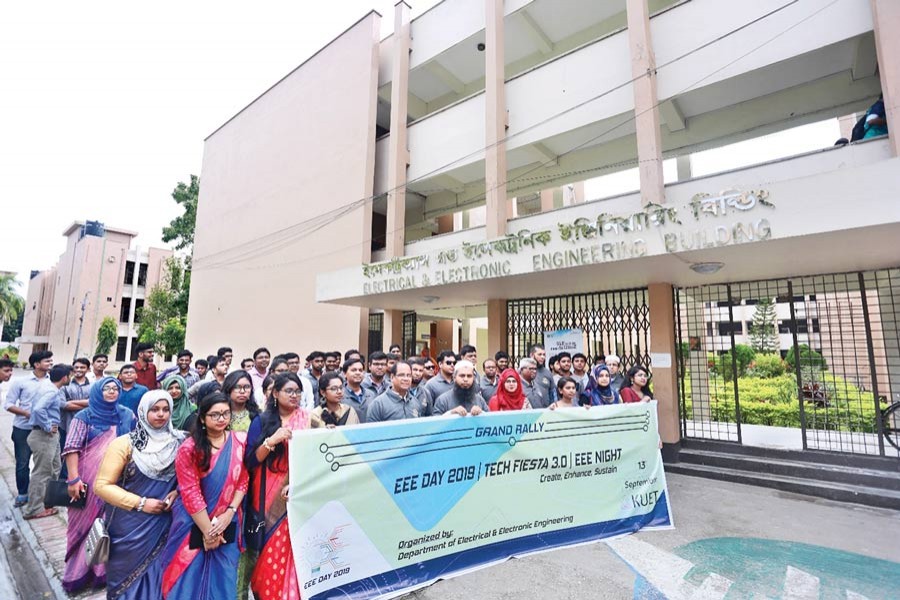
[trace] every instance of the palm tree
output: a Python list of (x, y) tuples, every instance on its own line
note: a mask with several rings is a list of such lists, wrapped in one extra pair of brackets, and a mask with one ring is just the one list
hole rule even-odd
[(25, 301), (18, 293), (16, 289), (20, 284), (15, 278), (13, 274), (0, 275), (0, 326), (5, 322), (12, 322), (16, 320), (24, 308)]

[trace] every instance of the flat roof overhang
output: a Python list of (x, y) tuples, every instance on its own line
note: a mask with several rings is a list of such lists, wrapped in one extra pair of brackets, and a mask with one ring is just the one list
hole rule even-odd
[[(891, 158), (887, 138), (827, 150), (667, 186), (667, 197), (681, 223), (650, 224), (640, 230), (603, 233), (574, 241), (574, 223), (595, 227), (601, 214), (605, 223), (642, 212), (639, 193), (608, 200), (576, 205), (511, 221), (508, 228), (510, 234), (548, 232), (543, 243), (535, 241), (512, 252), (497, 252), (470, 259), (462, 249), (483, 242), (483, 229), (471, 229), (407, 245), (404, 266), (387, 268), (384, 263), (353, 267), (317, 276), (318, 301), (382, 309), (432, 309), (483, 304), (493, 298), (525, 298), (640, 287), (657, 281), (687, 286), (900, 266), (900, 158)], [(690, 270), (691, 263), (720, 261), (725, 266), (715, 274), (702, 275)], [(722, 213), (712, 214), (712, 206), (725, 207)], [(562, 234), (569, 227), (569, 240)], [(455, 250), (455, 261), (447, 258)]]

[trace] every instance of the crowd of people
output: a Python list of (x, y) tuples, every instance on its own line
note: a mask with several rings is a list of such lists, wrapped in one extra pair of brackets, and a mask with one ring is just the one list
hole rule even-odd
[[(398, 344), (364, 357), (358, 351), (309, 353), (304, 365), (296, 352), (274, 355), (261, 347), (232, 370), (233, 350), (224, 346), (213, 356), (196, 360), (188, 350), (180, 352), (173, 367), (157, 373), (152, 345), (139, 344), (135, 362), (121, 367), (116, 377), (107, 376), (108, 356), (101, 354), (54, 366), (51, 351), (34, 352), (29, 358), (32, 374), (13, 380), (4, 405), (14, 416), (12, 436), (16, 461), (17, 504), (26, 520), (56, 515), (59, 508), (45, 505), (46, 490), (53, 481), (64, 480), (68, 515), (66, 563), (63, 586), (69, 593), (106, 585), (108, 599), (247, 599), (250, 591), (257, 600), (301, 598), (286, 519), (289, 487), (288, 443), (295, 431), (444, 415), (472, 416), (491, 411), (538, 409), (556, 410), (652, 400), (649, 369), (637, 364), (622, 374), (619, 356), (596, 357), (591, 365), (585, 354), (562, 352), (548, 358), (544, 347), (535, 344), (516, 366), (504, 350), (478, 365), (476, 349), (468, 344), (457, 354), (447, 349), (435, 357), (402, 357)], [(12, 377), (13, 363), (0, 358), (0, 384)], [(107, 557), (96, 542), (105, 532), (110, 541)]]

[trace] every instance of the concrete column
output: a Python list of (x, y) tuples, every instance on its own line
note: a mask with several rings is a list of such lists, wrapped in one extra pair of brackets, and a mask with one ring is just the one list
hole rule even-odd
[(636, 134), (642, 204), (663, 204), (665, 200), (661, 147), (660, 119), (658, 106), (656, 66), (650, 31), (649, 9), (646, 0), (626, 0), (627, 20), (632, 68), (635, 111)]
[(391, 344), (400, 344), (402, 349), (402, 335), (403, 311), (399, 310), (384, 310), (383, 341), (384, 348), (369, 349), (370, 353), (378, 350), (383, 351), (387, 351)]
[(871, 0), (874, 29), (879, 73), (890, 135), (890, 142), (893, 156), (900, 156), (900, 103), (900, 54), (900, 38), (897, 34), (900, 29), (900, 3), (895, 0)]
[(407, 141), (407, 117), (410, 35), (410, 7), (401, 0), (395, 6), (391, 102), (391, 128), (389, 140), (387, 217), (386, 222), (386, 250), (388, 258), (399, 257), (404, 254), (405, 236), (405, 213), (407, 170), (409, 163), (409, 155)]
[(504, 21), (503, 0), (485, 0), (486, 19), (485, 38), (485, 100), (486, 104), (485, 127), (486, 234), (488, 239), (497, 238), (506, 235), (507, 211), (507, 177), (506, 144), (502, 141), (506, 134), (507, 113), (505, 100)]
[(840, 136), (849, 140), (852, 138), (852, 131), (859, 117), (855, 114), (846, 115), (838, 118), (840, 132)]
[(575, 182), (574, 186), (575, 192), (574, 203), (578, 204), (585, 202), (585, 181)]
[(442, 216), (437, 217), (438, 234), (450, 233), (454, 231), (454, 215), (452, 214), (440, 215)]
[(487, 305), (488, 329), (488, 349), (489, 355), (485, 355), (481, 360), (491, 356), (499, 350), (507, 351), (508, 341), (508, 332), (507, 303), (506, 299), (489, 299)]
[[(129, 364), (132, 348), (132, 338), (136, 335), (135, 322), (138, 283), (141, 260), (141, 247), (135, 246), (134, 250), (135, 256), (133, 277), (131, 283), (131, 302), (128, 316), (125, 357), (124, 362)], [(148, 288), (145, 287), (144, 295), (145, 297), (145, 303), (148, 295)]]
[(508, 200), (508, 204), (507, 208), (508, 212), (508, 217), (511, 219), (518, 217), (518, 213), (517, 198), (513, 197)]
[(679, 419), (677, 373), (676, 337), (674, 301), (674, 291), (671, 284), (663, 283), (655, 283), (648, 286), (650, 333), (650, 352), (662, 358), (667, 356), (667, 360), (660, 360), (652, 366), (654, 396), (658, 401), (659, 433), (665, 445), (677, 445), (681, 438)]
[(692, 168), (691, 157), (690, 153), (685, 155), (680, 155), (676, 158), (677, 176), (677, 180), (680, 182), (687, 181), (692, 179)]
[(546, 189), (540, 191), (540, 196), (541, 212), (546, 212), (554, 209), (555, 206), (554, 201), (554, 188)]

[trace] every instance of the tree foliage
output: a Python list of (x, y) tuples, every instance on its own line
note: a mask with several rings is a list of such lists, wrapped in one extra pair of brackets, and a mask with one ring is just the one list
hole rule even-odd
[(183, 208), (183, 213), (171, 221), (169, 225), (164, 227), (162, 233), (162, 240), (167, 243), (174, 242), (175, 250), (187, 250), (190, 257), (193, 245), (199, 190), (199, 178), (195, 175), (190, 175), (190, 185), (183, 182), (178, 183), (172, 193), (172, 199)]
[(755, 352), (752, 347), (742, 344), (735, 344), (734, 348), (720, 356), (718, 370), (726, 381), (733, 380), (735, 368), (736, 367), (738, 377), (743, 377), (746, 373), (748, 368), (755, 356)]
[(0, 320), (4, 323), (15, 322), (23, 311), (25, 300), (17, 291), (20, 284), (11, 273), (6, 275), (0, 275)]
[(102, 320), (97, 332), (97, 337), (96, 354), (107, 354), (116, 343), (118, 338), (118, 333), (117, 324), (114, 318), (107, 316)]
[(751, 345), (756, 352), (762, 354), (771, 354), (779, 351), (780, 347), (780, 342), (776, 327), (777, 316), (775, 306), (771, 299), (765, 298), (758, 301), (749, 330)]
[[(813, 367), (822, 370), (828, 370), (827, 362), (821, 354), (813, 350), (806, 344), (798, 344), (800, 359), (800, 367)], [(784, 361), (790, 366), (791, 370), (796, 369), (796, 354), (793, 347), (788, 352)]]
[(162, 280), (151, 289), (140, 312), (140, 323), (138, 329), (138, 337), (140, 342), (152, 343), (163, 356), (171, 356), (183, 349), (188, 298), (190, 281), (189, 272), (181, 260), (172, 256), (167, 261)]

